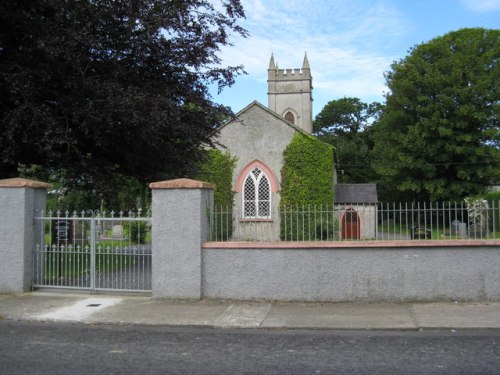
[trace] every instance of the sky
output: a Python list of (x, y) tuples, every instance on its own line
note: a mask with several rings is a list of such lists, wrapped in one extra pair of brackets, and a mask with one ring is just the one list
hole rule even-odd
[(255, 100), (267, 106), (267, 70), (272, 53), (280, 69), (291, 68), (301, 68), (305, 52), (308, 57), (313, 78), (313, 116), (317, 115), (329, 101), (346, 97), (356, 97), (367, 103), (375, 101), (384, 102), (384, 95), (387, 91), (383, 73), (388, 71), (392, 63), (407, 56), (410, 48), (450, 32), (469, 27), (500, 28), (500, 0), (241, 0), (247, 18), (240, 23), (251, 35), (245, 39), (234, 35), (231, 41), (234, 46), (224, 47), (221, 51), (222, 64), (228, 66), (243, 65), (247, 74), (237, 77), (235, 84), (218, 95), (215, 88), (211, 91), (214, 101), (230, 107), (236, 113)]

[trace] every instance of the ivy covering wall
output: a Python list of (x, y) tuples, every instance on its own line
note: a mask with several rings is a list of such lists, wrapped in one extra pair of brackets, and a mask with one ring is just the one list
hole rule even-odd
[(207, 157), (204, 163), (201, 164), (199, 173), (195, 179), (215, 184), (216, 188), (214, 192), (214, 203), (216, 207), (232, 207), (233, 203), (234, 192), (232, 190), (232, 178), (234, 169), (236, 165), (237, 158), (232, 156), (227, 152), (212, 149), (207, 151)]
[[(330, 240), (334, 238), (336, 230), (336, 224), (330, 210), (333, 205), (333, 181), (334, 175), (333, 146), (325, 143), (312, 136), (301, 133), (297, 133), (284, 151), (284, 165), (282, 169), (281, 201), (280, 236), (282, 240), (289, 241), (316, 240)], [(302, 228), (298, 231), (294, 231), (293, 228)]]
[(282, 169), (281, 206), (307, 205), (312, 204), (333, 206), (333, 177), (334, 173), (333, 146), (325, 143), (312, 136), (301, 133), (296, 133), (291, 142), (284, 151), (284, 165)]
[(227, 152), (223, 152), (219, 150), (212, 149), (207, 151), (207, 155), (205, 161), (200, 165), (198, 174), (195, 179), (215, 184), (216, 188), (214, 192), (214, 209), (210, 217), (211, 225), (211, 232), (210, 237), (217, 240), (227, 240), (231, 237), (233, 229), (233, 224), (232, 210), (234, 193), (232, 189), (232, 177), (237, 162), (237, 158), (232, 156)]

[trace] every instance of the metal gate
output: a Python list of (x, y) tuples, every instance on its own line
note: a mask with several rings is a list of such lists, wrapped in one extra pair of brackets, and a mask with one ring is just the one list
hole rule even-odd
[(139, 292), (151, 292), (151, 262), (152, 258), (151, 241), (151, 214), (141, 216), (141, 212), (128, 212), (126, 215), (120, 211), (117, 216), (112, 212), (84, 211), (79, 214), (66, 212), (52, 212), (35, 214), (35, 225), (36, 233), (33, 265), (34, 269), (33, 287), (67, 288), (76, 289)]

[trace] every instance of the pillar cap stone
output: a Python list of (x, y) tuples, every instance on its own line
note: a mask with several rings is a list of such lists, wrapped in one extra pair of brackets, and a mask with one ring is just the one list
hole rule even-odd
[(44, 182), (33, 180), (22, 178), (12, 178), (8, 179), (4, 179), (0, 180), (0, 187), (19, 188), (25, 187), (36, 188), (43, 188), (47, 189), (52, 187), (52, 184)]
[(152, 189), (215, 189), (216, 185), (211, 183), (200, 181), (184, 178), (169, 180), (149, 183), (149, 187)]

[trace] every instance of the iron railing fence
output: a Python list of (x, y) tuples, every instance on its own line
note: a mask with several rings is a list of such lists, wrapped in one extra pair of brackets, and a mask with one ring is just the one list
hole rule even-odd
[(462, 239), (491, 239), (500, 238), (500, 202), (492, 202), (483, 206), (469, 207), (463, 202), (443, 202), (421, 203), (342, 204), (330, 206), (320, 205), (306, 205), (290, 207), (281, 207), (264, 218), (246, 218), (234, 207), (216, 207), (210, 213), (210, 241), (331, 241), (356, 240)]
[(118, 291), (151, 292), (151, 212), (102, 212), (89, 210), (80, 212), (40, 212), (35, 215), (36, 236), (34, 254), (34, 278), (33, 287), (44, 287)]

